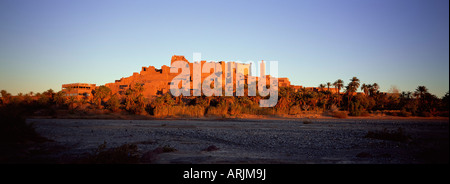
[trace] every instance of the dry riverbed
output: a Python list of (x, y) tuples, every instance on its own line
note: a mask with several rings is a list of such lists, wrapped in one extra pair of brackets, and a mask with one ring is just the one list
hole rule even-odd
[[(98, 147), (103, 144), (108, 148), (118, 147), (125, 144), (133, 144), (137, 146), (138, 154), (141, 158), (150, 157), (141, 163), (196, 163), (305, 163), (371, 163), (380, 164), (401, 163), (448, 163), (449, 145), (449, 120), (397, 119), (307, 119), (251, 120), (105, 120), (75, 119), (28, 119), (27, 122), (33, 123), (38, 133), (52, 141), (41, 144), (30, 151), (34, 153), (27, 159), (55, 163), (72, 163), (95, 153)], [(399, 132), (403, 139), (397, 140), (383, 135), (376, 137), (368, 136), (368, 132), (377, 133)], [(161, 147), (177, 149), (172, 152), (154, 151)]]

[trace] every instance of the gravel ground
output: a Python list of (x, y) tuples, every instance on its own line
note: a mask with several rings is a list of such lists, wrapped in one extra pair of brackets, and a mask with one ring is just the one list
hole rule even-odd
[[(318, 163), (322, 164), (349, 163), (375, 164), (420, 163), (448, 163), (449, 145), (449, 120), (386, 120), (358, 119), (266, 120), (223, 120), (219, 121), (207, 120), (96, 120), (74, 119), (30, 119), (26, 121), (34, 124), (37, 132), (54, 141), (46, 143), (48, 147), (56, 147), (60, 148), (37, 156), (60, 163), (67, 163), (94, 153), (97, 147), (105, 142), (108, 149), (126, 144), (136, 144), (140, 155), (162, 146), (169, 146), (178, 150), (173, 152), (159, 154), (151, 163), (266, 163)], [(405, 134), (411, 137), (404, 142), (364, 138), (368, 131), (379, 131), (384, 129), (391, 130), (402, 128)], [(208, 147), (213, 145), (220, 149), (213, 151), (202, 151)]]

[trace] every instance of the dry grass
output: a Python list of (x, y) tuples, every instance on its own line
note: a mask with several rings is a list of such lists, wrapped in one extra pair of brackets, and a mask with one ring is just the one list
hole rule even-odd
[(203, 117), (205, 113), (205, 108), (201, 106), (195, 105), (197, 106), (159, 106), (155, 108), (153, 112), (155, 117), (181, 116), (188, 117)]
[(221, 106), (213, 107), (209, 107), (207, 110), (207, 113), (205, 114), (209, 115), (221, 117), (226, 117), (228, 114), (228, 107), (225, 105)]
[(366, 111), (364, 111), (360, 113), (360, 116), (364, 117), (368, 117), (372, 115), (368, 112)]
[(335, 112), (334, 112), (332, 116), (336, 118), (343, 119), (347, 118), (348, 117), (347, 112), (343, 111), (337, 111)]
[(289, 110), (289, 115), (294, 115), (301, 114), (302, 112), (301, 107), (297, 105), (296, 106), (292, 106)]
[(397, 115), (403, 117), (408, 117), (412, 116), (412, 113), (410, 112), (405, 111), (407, 110), (404, 110), (400, 111), (401, 112)]

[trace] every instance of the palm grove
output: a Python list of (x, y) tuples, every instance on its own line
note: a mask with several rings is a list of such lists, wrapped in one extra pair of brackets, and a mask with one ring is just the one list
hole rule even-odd
[[(131, 114), (152, 115), (156, 117), (175, 116), (201, 117), (207, 115), (213, 115), (227, 117), (244, 114), (263, 115), (296, 115), (304, 113), (319, 113), (336, 117), (357, 116), (364, 116), (376, 113), (403, 116), (448, 116), (449, 103), (448, 92), (441, 99), (430, 93), (425, 86), (418, 86), (414, 92), (405, 92), (383, 93), (379, 91), (378, 83), (369, 84), (361, 83), (357, 77), (352, 77), (346, 86), (343, 80), (339, 79), (334, 82), (329, 82), (319, 85), (316, 91), (303, 88), (296, 90), (290, 87), (280, 87), (278, 103), (275, 107), (267, 108), (260, 108), (258, 103), (262, 96), (214, 97), (175, 97), (168, 93), (152, 99), (147, 99), (142, 95), (143, 89), (142, 85), (137, 83), (130, 87), (123, 96), (114, 95), (108, 87), (101, 86), (92, 91), (93, 98), (77, 98), (73, 96), (66, 96), (63, 91), (56, 92), (50, 89), (42, 93), (32, 93), (25, 94), (19, 93), (16, 97), (3, 90), (1, 92), (0, 104), (2, 108), (16, 109), (29, 115), (43, 114), (50, 115), (56, 115), (60, 112), (92, 114), (101, 113), (112, 113)], [(330, 88), (334, 88), (338, 93), (331, 92)], [(356, 92), (361, 89), (361, 93)]]

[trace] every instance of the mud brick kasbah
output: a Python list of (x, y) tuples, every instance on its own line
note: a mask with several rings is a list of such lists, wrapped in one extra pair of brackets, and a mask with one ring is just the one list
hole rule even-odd
[[(142, 67), (140, 72), (134, 72), (132, 76), (122, 78), (112, 83), (106, 83), (105, 86), (111, 89), (112, 93), (120, 96), (125, 95), (126, 90), (133, 86), (135, 84), (141, 84), (144, 90), (142, 94), (147, 98), (153, 98), (164, 94), (170, 91), (170, 85), (174, 77), (180, 74), (178, 73), (170, 73), (170, 66), (163, 65), (160, 69), (155, 68), (154, 66)], [(225, 82), (229, 82), (230, 79), (226, 79), (225, 69), (225, 65), (229, 65), (228, 67), (233, 67), (233, 76), (232, 80), (234, 87), (236, 83), (236, 75), (242, 75), (246, 83), (249, 78), (253, 77), (258, 81), (258, 77), (252, 75), (250, 71), (250, 64), (231, 62), (227, 62), (219, 61), (220, 65), (215, 66), (222, 66), (222, 86), (224, 90)], [(95, 84), (81, 83), (74, 83), (70, 84), (62, 84), (62, 90), (65, 91), (67, 96), (85, 97), (92, 98), (92, 91), (99, 87)], [(296, 86), (291, 84), (288, 78), (278, 78), (278, 87), (291, 87), (298, 91), (303, 86)], [(190, 80), (192, 81), (193, 67), (193, 63), (189, 62), (184, 56), (178, 55), (174, 55), (171, 59), (171, 64), (176, 61), (184, 61), (188, 63), (190, 68)], [(217, 69), (211, 70), (210, 73), (201, 73), (201, 83), (207, 77), (211, 75), (213, 71), (218, 71)], [(271, 75), (266, 75), (267, 84), (269, 84)], [(260, 71), (265, 74), (264, 61)], [(201, 68), (203, 65), (207, 61), (201, 61)], [(191, 90), (192, 88), (193, 83), (191, 82)]]

